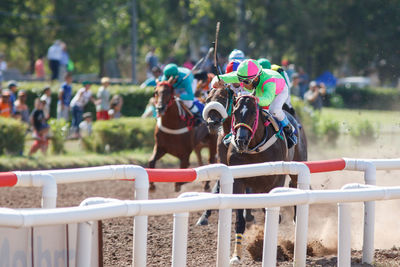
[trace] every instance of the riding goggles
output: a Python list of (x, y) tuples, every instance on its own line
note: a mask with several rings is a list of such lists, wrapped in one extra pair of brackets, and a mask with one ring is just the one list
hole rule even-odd
[(253, 78), (246, 78), (238, 77), (239, 82), (243, 83), (247, 85), (249, 85), (253, 83), (253, 81), (258, 77), (256, 76)]

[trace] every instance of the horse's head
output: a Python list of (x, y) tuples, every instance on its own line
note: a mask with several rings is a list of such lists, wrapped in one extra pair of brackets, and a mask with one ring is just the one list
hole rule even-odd
[(172, 102), (174, 98), (174, 90), (172, 85), (169, 81), (165, 81), (163, 82), (159, 82), (156, 87), (154, 91), (155, 104), (157, 115), (158, 116), (163, 116), (165, 113), (167, 109), (173, 102)]
[(203, 113), (203, 118), (206, 120), (210, 133), (216, 133), (221, 126), (227, 117), (231, 115), (231, 111), (233, 104), (234, 98), (234, 94), (232, 90), (228, 88), (213, 88), (210, 92), (206, 100), (206, 104)]
[(258, 99), (251, 95), (246, 95), (238, 98), (234, 107), (233, 112), (232, 125), (233, 141), (235, 146), (239, 152), (244, 152), (248, 150), (248, 147), (258, 127), (259, 115)]

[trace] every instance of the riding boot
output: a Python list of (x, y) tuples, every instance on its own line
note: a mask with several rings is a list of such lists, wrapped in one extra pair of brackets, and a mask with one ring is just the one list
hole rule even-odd
[(289, 149), (295, 145), (297, 144), (297, 137), (294, 133), (294, 128), (293, 126), (285, 116), (284, 120), (279, 122), (285, 134), (287, 140), (287, 144)]
[(190, 111), (191, 111), (194, 117), (195, 125), (195, 126), (199, 125), (204, 121), (202, 117), (202, 107), (200, 102), (196, 101), (194, 101), (192, 107), (190, 107)]

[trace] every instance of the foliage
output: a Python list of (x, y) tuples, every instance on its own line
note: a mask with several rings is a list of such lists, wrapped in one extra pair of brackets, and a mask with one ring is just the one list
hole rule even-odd
[(65, 153), (65, 148), (64, 144), (69, 132), (69, 123), (67, 122), (63, 119), (50, 119), (48, 122), (50, 126), (51, 134), (51, 144), (52, 152), (55, 154), (61, 154)]
[(359, 143), (369, 143), (373, 142), (377, 139), (378, 135), (377, 130), (369, 120), (361, 120), (356, 126), (351, 129), (350, 133), (353, 138)]
[(144, 119), (140, 118), (120, 118), (122, 119), (117, 119), (105, 121), (96, 121), (93, 126), (93, 145), (86, 145), (86, 147), (91, 148), (98, 152), (104, 153), (105, 152), (112, 152), (121, 150), (138, 148), (139, 147), (152, 148), (154, 141), (153, 131), (154, 133), (155, 120), (151, 118)]
[(344, 108), (345, 106), (343, 98), (341, 95), (334, 93), (335, 94), (328, 95), (329, 106), (331, 107), (338, 108)]
[(27, 129), (27, 125), (20, 121), (10, 118), (6, 118), (0, 117), (0, 155), (4, 153), (14, 155), (22, 155), (25, 143), (25, 137)]
[(338, 121), (334, 120), (322, 120), (321, 123), (321, 133), (324, 137), (325, 140), (328, 144), (333, 145), (335, 146), (338, 139), (340, 135), (340, 125)]
[(382, 88), (360, 88), (354, 87), (346, 88), (345, 86), (336, 88), (336, 94), (342, 97), (344, 107), (349, 108), (369, 109), (388, 110), (400, 110), (400, 93), (398, 89)]
[(69, 53), (76, 66), (77, 71), (81, 73), (102, 73), (108, 65), (117, 63), (123, 75), (130, 75), (131, 19), (132, 1), (137, 3), (137, 33), (139, 66), (144, 67), (144, 56), (150, 46), (156, 47), (156, 52), (162, 61), (173, 58), (181, 64), (188, 54), (195, 58), (199, 58), (201, 47), (209, 47), (215, 36), (216, 21), (222, 21), (219, 42), (219, 53), (226, 55), (234, 48), (244, 49), (250, 57), (268, 56), (275, 63), (284, 58), (304, 67), (312, 77), (327, 69), (332, 69), (342, 65), (348, 65), (356, 70), (366, 70), (372, 67), (376, 67), (382, 80), (389, 82), (397, 81), (400, 64), (400, 54), (394, 52), (399, 48), (398, 27), (400, 23), (400, 6), (397, 0), (379, 1), (375, 0), (355, 1), (303, 1), (299, 0), (285, 1), (238, 0), (233, 1), (179, 0), (158, 0), (136, 1), (108, 0), (77, 1), (59, 0), (29, 0), (25, 1), (3, 0), (0, 9), (0, 31), (2, 39), (0, 49), (5, 51), (11, 65), (18, 66), (24, 72), (33, 72), (33, 61), (41, 54), (45, 54), (47, 49), (55, 39), (62, 39), (67, 43)]

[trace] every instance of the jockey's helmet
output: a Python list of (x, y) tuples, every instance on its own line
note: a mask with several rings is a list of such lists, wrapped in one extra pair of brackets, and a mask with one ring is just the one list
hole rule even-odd
[(244, 60), (238, 67), (237, 71), (237, 75), (239, 79), (251, 79), (255, 78), (260, 75), (262, 71), (262, 66), (256, 61), (258, 60), (250, 59), (246, 59), (248, 60)]
[(260, 65), (261, 65), (263, 69), (271, 69), (271, 64), (269, 60), (265, 58), (261, 58), (257, 60)]
[(243, 52), (241, 50), (235, 49), (230, 53), (229, 57), (229, 61), (236, 60), (242, 61), (245, 60), (245, 56)]
[(176, 64), (172, 63), (168, 64), (164, 67), (163, 73), (164, 75), (167, 79), (172, 76), (173, 76), (173, 77), (178, 75), (179, 74), (178, 70), (178, 66)]

